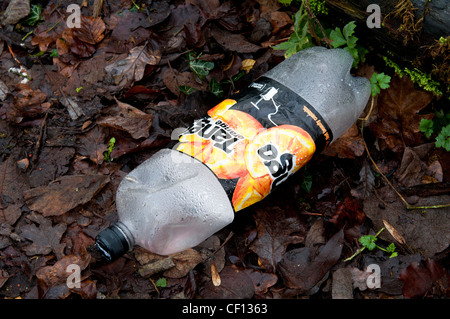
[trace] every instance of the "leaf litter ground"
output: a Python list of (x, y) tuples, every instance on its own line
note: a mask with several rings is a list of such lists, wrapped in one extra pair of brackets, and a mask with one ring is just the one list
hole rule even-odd
[[(434, 96), (416, 88), (408, 78), (393, 77), (390, 88), (381, 92), (369, 117), (364, 123), (364, 140), (358, 122), (346, 134), (265, 200), (238, 215), (234, 222), (197, 247), (169, 256), (158, 256), (138, 247), (115, 262), (105, 265), (95, 264), (87, 250), (98, 233), (118, 219), (115, 210), (115, 191), (122, 178), (132, 169), (170, 142), (172, 130), (188, 125), (225, 97), (242, 88), (283, 60), (283, 53), (270, 48), (290, 35), (295, 8), (281, 7), (277, 1), (135, 1), (104, 1), (99, 15), (93, 16), (91, 6), (82, 7), (81, 28), (71, 29), (64, 23), (69, 15), (56, 1), (42, 1), (42, 21), (33, 29), (22, 22), (19, 8), (27, 1), (16, 1), (16, 12), (0, 30), (0, 70), (1, 74), (0, 143), (1, 154), (0, 173), (0, 298), (244, 298), (374, 298), (449, 297), (449, 208), (409, 211), (367, 158), (365, 143), (378, 168), (412, 205), (449, 204), (449, 154), (435, 148), (419, 131), (419, 120), (431, 117)], [(382, 251), (365, 252), (349, 262), (343, 261), (359, 249), (358, 237), (379, 232), (385, 220), (395, 231), (382, 231), (378, 244), (387, 246), (394, 242), (400, 255), (391, 259)], [(367, 286), (367, 266), (380, 265), (382, 286), (374, 290)], [(81, 285), (72, 288), (67, 285), (68, 265), (78, 265), (81, 272)], [(199, 78), (188, 62), (201, 54), (195, 67), (209, 66), (207, 72)], [(368, 60), (356, 72), (368, 78), (375, 70)], [(20, 63), (27, 71), (30, 80), (7, 71)], [(107, 159), (108, 144), (113, 136), (116, 142)], [(404, 237), (405, 243), (396, 242), (397, 233)], [(32, 30), (33, 34), (20, 43), (25, 33)], [(5, 1), (0, 8), (2, 12), (11, 1)]]

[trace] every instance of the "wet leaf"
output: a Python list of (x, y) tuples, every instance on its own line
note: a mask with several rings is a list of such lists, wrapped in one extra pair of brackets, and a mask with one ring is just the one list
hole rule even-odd
[[(450, 243), (450, 234), (448, 230), (450, 227), (450, 216), (445, 212), (448, 212), (448, 208), (427, 209), (425, 214), (414, 213), (416, 214), (408, 213), (403, 203), (388, 185), (376, 191), (378, 194), (373, 194), (364, 200), (364, 211), (367, 216), (374, 224), (374, 229), (380, 229), (384, 227), (383, 220), (385, 220), (399, 232), (410, 247), (421, 251), (425, 257), (431, 257), (435, 254), (442, 251), (447, 248)], [(419, 206), (423, 206), (445, 204), (450, 202), (450, 196), (446, 195), (440, 196), (430, 196), (426, 198), (419, 198), (415, 205)], [(388, 232), (382, 232), (379, 237), (391, 243), (393, 239)]]
[(420, 121), (424, 118), (431, 118), (433, 114), (417, 114), (422, 110), (430, 103), (433, 98), (431, 93), (421, 90), (416, 90), (412, 81), (406, 76), (400, 78), (395, 76), (390, 83), (390, 87), (382, 92), (377, 101), (379, 118), (377, 121), (371, 123), (369, 127), (374, 134), (385, 142), (387, 147), (396, 152), (402, 152), (405, 142), (407, 146), (414, 145), (418, 140), (417, 136), (420, 131)]
[(199, 90), (207, 90), (209, 86), (205, 83), (198, 83), (195, 76), (192, 72), (178, 72), (177, 70), (167, 69), (162, 75), (162, 79), (166, 87), (174, 94), (178, 96), (180, 95), (180, 87), (188, 87), (193, 88)]
[(25, 118), (34, 118), (45, 115), (43, 114), (49, 109), (51, 105), (50, 103), (43, 103), (47, 100), (47, 95), (38, 89), (34, 90), (30, 88), (27, 84), (17, 84), (15, 90), (15, 94), (13, 103), (7, 110), (7, 116), (8, 120), (13, 121), (19, 123)]
[(355, 122), (341, 137), (340, 137), (324, 150), (322, 154), (329, 156), (337, 156), (340, 158), (353, 158), (361, 156), (365, 150), (363, 139), (361, 134)]
[(221, 286), (215, 286), (211, 280), (207, 282), (200, 288), (199, 293), (202, 298), (209, 299), (246, 299), (251, 298), (254, 294), (254, 290), (253, 283), (249, 276), (244, 272), (232, 266), (227, 266), (220, 272), (221, 282)]
[(186, 276), (189, 272), (191, 270), (202, 261), (202, 257), (198, 252), (193, 249), (188, 249), (181, 252), (171, 255), (170, 256), (173, 261), (176, 265), (174, 267), (164, 272), (164, 277), (175, 278), (180, 278)]
[(256, 294), (263, 294), (267, 292), (269, 288), (273, 286), (277, 283), (278, 279), (277, 275), (273, 273), (269, 273), (257, 270), (251, 268), (247, 268), (243, 271), (251, 278), (255, 291)]
[(30, 13), (30, 1), (28, 0), (13, 0), (11, 1), (10, 1), (8, 6), (5, 11), (1, 16), (0, 14), (0, 24), (4, 25), (15, 24), (25, 17)]
[(442, 277), (447, 274), (446, 270), (434, 260), (428, 259), (425, 267), (421, 266), (418, 262), (414, 262), (409, 265), (400, 275), (399, 279), (405, 283), (402, 290), (404, 298), (415, 298), (423, 296), (432, 286), (434, 282), (438, 280)]
[(33, 214), (28, 217), (40, 225), (31, 224), (23, 225), (20, 229), (20, 235), (28, 240), (32, 241), (32, 244), (25, 246), (24, 250), (28, 256), (41, 255), (46, 255), (53, 251), (60, 260), (63, 256), (63, 250), (66, 245), (60, 243), (62, 236), (66, 230), (67, 226), (64, 224), (57, 224), (53, 226), (50, 220), (38, 214)]
[(251, 244), (250, 249), (256, 253), (265, 269), (270, 272), (274, 271), (277, 263), (281, 260), (289, 244), (297, 244), (303, 242), (303, 237), (298, 234), (304, 232), (303, 226), (297, 218), (293, 217), (287, 217), (282, 209), (272, 209), (267, 211), (263, 209), (258, 209), (255, 218), (258, 235), (256, 240)]
[(239, 34), (232, 33), (228, 31), (221, 29), (217, 27), (213, 27), (211, 30), (212, 35), (217, 42), (226, 49), (230, 51), (235, 51), (239, 53), (254, 53), (258, 51), (258, 50), (262, 48), (258, 46), (247, 41), (243, 35)]
[(158, 49), (153, 49), (148, 45), (141, 46), (137, 46), (130, 50), (128, 57), (123, 60), (118, 61), (105, 67), (106, 74), (105, 79), (106, 82), (118, 87), (123, 88), (129, 86), (135, 82), (140, 80), (143, 78), (145, 69), (147, 65), (155, 65), (159, 63), (161, 56)]
[(66, 175), (57, 179), (47, 186), (43, 186), (31, 189), (25, 192), (24, 197), (27, 204), (30, 209), (41, 212), (45, 216), (56, 216), (61, 215), (78, 206), (89, 202), (109, 181), (109, 177), (105, 175)]
[(116, 99), (117, 105), (107, 110), (108, 115), (98, 120), (96, 124), (100, 125), (114, 128), (128, 132), (134, 139), (138, 139), (144, 137), (149, 137), (149, 130), (152, 124), (153, 119), (153, 115), (144, 112), (126, 103), (121, 102)]
[(342, 228), (341, 230), (328, 240), (326, 244), (321, 247), (317, 256), (310, 258), (310, 249), (305, 247), (291, 250), (284, 255), (278, 266), (282, 277), (286, 282), (286, 286), (294, 289), (295, 293), (306, 293), (313, 288), (339, 259), (341, 255), (344, 237), (344, 232)]
[(99, 164), (103, 163), (104, 157), (103, 153), (107, 150), (106, 135), (104, 131), (101, 127), (97, 126), (85, 134), (79, 136), (80, 144), (78, 151), (81, 155), (88, 156), (94, 163)]
[(73, 28), (73, 35), (77, 37), (80, 40), (84, 42), (89, 44), (94, 45), (102, 41), (104, 37), (104, 32), (106, 27), (104, 21), (99, 17), (94, 18), (92, 17), (87, 17), (81, 14), (81, 28)]

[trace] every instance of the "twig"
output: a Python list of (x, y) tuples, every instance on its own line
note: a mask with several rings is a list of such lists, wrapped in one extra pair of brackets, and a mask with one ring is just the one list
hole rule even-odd
[[(391, 183), (387, 177), (382, 173), (371, 156), (367, 145), (364, 139), (363, 133), (364, 121), (366, 119), (369, 117), (372, 110), (372, 107), (371, 108), (368, 114), (365, 119), (362, 119), (361, 131), (362, 139), (367, 155), (376, 169), (378, 173), (382, 176), (386, 183), (390, 186), (400, 199), (405, 205), (406, 209), (410, 210), (423, 209), (436, 209), (441, 208), (450, 207), (450, 203), (446, 204), (435, 205), (423, 206), (415, 206), (408, 203), (404, 198), (396, 189)], [(374, 98), (372, 95), (372, 105), (373, 107), (373, 102)]]
[[(323, 35), (323, 39), (325, 42), (328, 48), (331, 48), (331, 42), (329, 38), (327, 36), (320, 22), (312, 11), (309, 4), (309, 0), (305, 0), (301, 1), (303, 2), (307, 11), (308, 15), (308, 22), (311, 28), (310, 28), (314, 34), (312, 34), (316, 39), (317, 41), (317, 36), (314, 31), (310, 23), (309, 16), (310, 16), (315, 20), (321, 31)], [(319, 43), (317, 44), (320, 44), (320, 40)]]
[(37, 164), (36, 163), (38, 159), (38, 155), (42, 142), (44, 130), (46, 125), (46, 121), (51, 107), (46, 111), (43, 121), (41, 122), (40, 133), (38, 139), (36, 143), (34, 153), (31, 160), (33, 164)]

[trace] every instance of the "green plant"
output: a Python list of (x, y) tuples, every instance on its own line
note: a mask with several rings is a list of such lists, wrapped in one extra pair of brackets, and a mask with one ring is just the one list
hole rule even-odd
[(372, 96), (375, 96), (380, 93), (380, 90), (389, 88), (390, 85), (389, 85), (391, 78), (390, 76), (386, 75), (383, 73), (378, 73), (374, 72), (370, 80)]
[(369, 51), (357, 44), (358, 38), (353, 35), (356, 25), (354, 21), (351, 21), (343, 27), (342, 31), (337, 27), (330, 32), (330, 39), (332, 40), (331, 44), (333, 48), (337, 48), (342, 47), (350, 53), (354, 59), (353, 63), (353, 67), (357, 67), (360, 62), (364, 62), (366, 53)]
[(405, 75), (409, 76), (413, 82), (420, 86), (425, 90), (433, 93), (438, 96), (443, 94), (441, 90), (440, 91), (440, 86), (439, 82), (432, 80), (430, 75), (423, 72), (416, 68), (412, 69), (406, 67), (402, 68), (397, 64), (387, 57), (383, 56), (384, 62), (385, 60), (386, 65), (394, 69), (397, 74), (401, 77)]
[(444, 148), (446, 151), (450, 151), (450, 112), (445, 114), (443, 110), (435, 111), (435, 115), (432, 120), (428, 119), (422, 119), (419, 127), (420, 131), (424, 133), (427, 138), (430, 138), (433, 134), (437, 134), (435, 140), (435, 146), (439, 148), (440, 147)]
[(201, 79), (205, 78), (214, 67), (214, 63), (212, 62), (201, 60), (201, 53), (198, 57), (195, 52), (191, 52), (187, 53), (188, 64), (191, 71), (195, 74)]
[(289, 57), (303, 49), (313, 46), (311, 36), (308, 32), (308, 19), (306, 10), (302, 3), (301, 7), (293, 17), (294, 26), (294, 30), (287, 41), (280, 43), (277, 45), (273, 46), (273, 49), (278, 50), (286, 50), (285, 55), (284, 53), (285, 58), (289, 58)]
[(36, 5), (34, 4), (31, 6), (30, 13), (26, 18), (24, 22), (30, 26), (34, 26), (39, 22), (43, 20), (42, 15), (42, 8), (40, 5)]
[(158, 287), (165, 288), (167, 286), (167, 282), (166, 278), (162, 277), (163, 278), (159, 278), (156, 282), (155, 284), (157, 288)]
[(109, 141), (108, 146), (108, 150), (103, 153), (104, 157), (104, 161), (107, 162), (112, 162), (113, 160), (112, 156), (111, 158), (111, 153), (115, 148), (116, 139), (113, 136)]
[(396, 248), (394, 243), (391, 243), (388, 247), (384, 248), (376, 244), (377, 239), (380, 234), (385, 229), (384, 227), (375, 235), (365, 235), (360, 237), (358, 241), (360, 242), (363, 247), (362, 247), (355, 252), (352, 256), (344, 260), (345, 261), (349, 261), (362, 252), (366, 249), (370, 251), (374, 250), (376, 248), (389, 253), (391, 254), (389, 258), (392, 258), (398, 256), (398, 253), (394, 251)]

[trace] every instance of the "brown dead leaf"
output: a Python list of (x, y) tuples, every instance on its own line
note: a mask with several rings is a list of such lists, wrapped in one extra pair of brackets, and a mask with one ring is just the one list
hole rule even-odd
[(405, 146), (412, 146), (417, 144), (419, 137), (419, 127), (421, 119), (426, 118), (431, 118), (432, 114), (423, 115), (417, 113), (426, 107), (433, 100), (433, 94), (422, 90), (418, 90), (414, 88), (414, 84), (406, 75), (401, 78), (396, 76), (392, 78), (389, 88), (381, 93), (377, 101), (378, 109), (379, 119), (369, 125), (372, 132), (379, 138), (383, 140), (388, 148), (395, 152), (401, 152)]
[(21, 83), (16, 85), (13, 103), (9, 106), (6, 102), (7, 108), (6, 113), (8, 120), (13, 121), (19, 123), (25, 118), (35, 118), (41, 116), (51, 107), (50, 103), (45, 102), (48, 96), (39, 89), (33, 90), (26, 84)]
[(276, 284), (278, 280), (278, 276), (277, 275), (273, 273), (269, 273), (250, 268), (245, 268), (244, 271), (251, 279), (253, 283), (255, 291), (255, 293), (259, 294), (263, 294), (267, 292), (270, 287)]
[(254, 294), (254, 290), (253, 283), (249, 276), (245, 272), (240, 270), (233, 266), (227, 266), (220, 272), (221, 282), (221, 286), (215, 286), (212, 281), (208, 281), (200, 288), (199, 293), (202, 298), (207, 299), (247, 299), (251, 298)]
[(82, 14), (80, 20), (81, 24), (81, 28), (73, 28), (73, 35), (77, 37), (80, 40), (84, 42), (89, 44), (94, 45), (102, 41), (104, 37), (104, 32), (106, 27), (104, 21), (99, 17), (94, 18), (92, 17), (87, 17)]
[[(420, 251), (426, 257), (430, 257), (446, 249), (450, 243), (450, 215), (446, 213), (450, 210), (446, 208), (427, 209), (425, 214), (416, 213), (412, 214), (407, 211), (404, 204), (389, 186), (386, 186), (377, 190), (377, 194), (374, 194), (364, 200), (364, 211), (368, 218), (370, 218), (374, 225), (374, 229), (380, 229), (384, 227), (383, 220), (385, 220), (394, 227), (401, 234), (408, 245), (414, 249)], [(424, 206), (446, 204), (450, 202), (450, 196), (446, 195), (432, 196), (424, 198), (419, 198), (415, 205), (420, 206)], [(388, 232), (381, 232), (380, 237), (390, 243), (393, 239)], [(383, 201), (383, 205), (380, 205), (380, 197)]]
[(28, 0), (14, 0), (10, 1), (8, 6), (5, 11), (5, 12), (0, 15), (0, 24), (2, 25), (6, 25), (15, 24), (28, 15), (30, 11), (30, 1)]
[(201, 90), (207, 90), (208, 87), (206, 83), (200, 83), (196, 80), (195, 75), (191, 72), (181, 72), (181, 73), (176, 70), (171, 69), (167, 69), (162, 75), (162, 79), (165, 86), (175, 95), (179, 96), (180, 94), (179, 86), (189, 86), (196, 89)]
[(78, 136), (80, 143), (78, 150), (79, 153), (84, 156), (88, 156), (90, 160), (99, 165), (103, 162), (104, 158), (103, 154), (107, 149), (106, 135), (103, 128), (96, 126), (88, 132), (82, 135)]
[(299, 233), (304, 233), (304, 229), (298, 218), (292, 217), (288, 217), (282, 209), (275, 208), (268, 211), (262, 209), (258, 209), (255, 218), (258, 233), (257, 238), (251, 245), (250, 249), (256, 253), (265, 269), (269, 272), (275, 271), (276, 265), (282, 258), (289, 244), (297, 244), (303, 242), (304, 237), (300, 236)]
[(434, 285), (432, 284), (445, 276), (447, 277), (447, 283), (450, 278), (449, 274), (447, 272), (439, 263), (429, 258), (426, 262), (425, 268), (417, 262), (413, 262), (406, 268), (403, 271), (400, 275), (399, 279), (404, 282), (404, 285), (402, 291), (404, 298), (417, 298), (422, 296)]
[(150, 45), (143, 45), (132, 48), (130, 51), (127, 58), (108, 65), (105, 68), (106, 73), (105, 80), (106, 83), (122, 88), (129, 86), (135, 82), (142, 79), (147, 65), (157, 65), (162, 57), (159, 49), (150, 47)]
[(97, 121), (98, 125), (110, 127), (128, 132), (134, 139), (145, 138), (149, 136), (149, 130), (152, 124), (153, 119), (153, 115), (144, 112), (126, 103), (121, 102), (116, 99), (117, 105), (108, 110), (108, 116), (107, 116)]
[(230, 51), (235, 51), (239, 53), (254, 53), (258, 51), (261, 47), (251, 43), (245, 39), (244, 35), (232, 33), (228, 31), (221, 29), (217, 27), (213, 27), (211, 30), (211, 34), (218, 43), (226, 49)]
[(396, 241), (405, 246), (406, 242), (402, 235), (390, 224), (385, 220), (383, 219), (382, 221), (386, 229), (393, 237)]
[(211, 268), (210, 266), (211, 272), (211, 276), (213, 285), (217, 287), (221, 285), (221, 279), (219, 274), (214, 264), (215, 263), (211, 263)]
[(364, 152), (365, 148), (363, 138), (355, 122), (341, 137), (337, 139), (321, 153), (328, 156), (337, 156), (340, 158), (353, 158), (361, 156)]
[(62, 236), (66, 230), (67, 226), (62, 223), (52, 226), (51, 220), (39, 214), (33, 213), (27, 217), (27, 218), (39, 224), (39, 227), (32, 223), (32, 224), (23, 225), (20, 229), (20, 236), (32, 241), (32, 244), (25, 246), (24, 249), (25, 253), (29, 256), (40, 255), (45, 255), (53, 251), (59, 260), (63, 257), (63, 251), (66, 245), (60, 243)]
[[(69, 288), (67, 282), (67, 281), (72, 279), (68, 277), (73, 273), (74, 269), (70, 267), (78, 266), (80, 271), (84, 270), (89, 265), (90, 255), (85, 250), (79, 255), (67, 255), (62, 258), (53, 265), (40, 268), (36, 273), (39, 297), (45, 299), (64, 299), (69, 295), (71, 291), (78, 293), (84, 298), (95, 298), (96, 294), (96, 284), (89, 280), (84, 281), (82, 277), (80, 279), (80, 288)], [(72, 281), (77, 278), (73, 277), (71, 284), (76, 284), (77, 282)]]
[(103, 175), (66, 175), (57, 179), (48, 185), (31, 189), (25, 192), (24, 197), (27, 204), (30, 209), (41, 212), (45, 216), (56, 216), (61, 215), (78, 206), (89, 202), (109, 181), (109, 176)]
[(305, 247), (291, 250), (284, 255), (278, 266), (281, 274), (286, 283), (287, 287), (294, 289), (292, 293), (296, 294), (301, 293), (308, 293), (327, 273), (330, 269), (339, 259), (341, 255), (344, 237), (344, 233), (343, 228), (329, 239), (325, 245), (321, 247), (317, 256), (310, 258), (310, 249)]
[(11, 204), (6, 207), (7, 208), (0, 207), (0, 224), (14, 225), (19, 218), (21, 217), (22, 213), (21, 204)]
[(174, 267), (164, 272), (164, 276), (171, 278), (181, 278), (185, 276), (196, 266), (203, 260), (200, 253), (191, 248), (175, 254), (170, 255), (170, 257), (176, 265)]
[(404, 151), (400, 167), (396, 174), (399, 183), (407, 187), (410, 187), (422, 184), (423, 178), (428, 171), (428, 167), (422, 160), (426, 155), (433, 147), (433, 143), (428, 143), (412, 148), (406, 147)]

